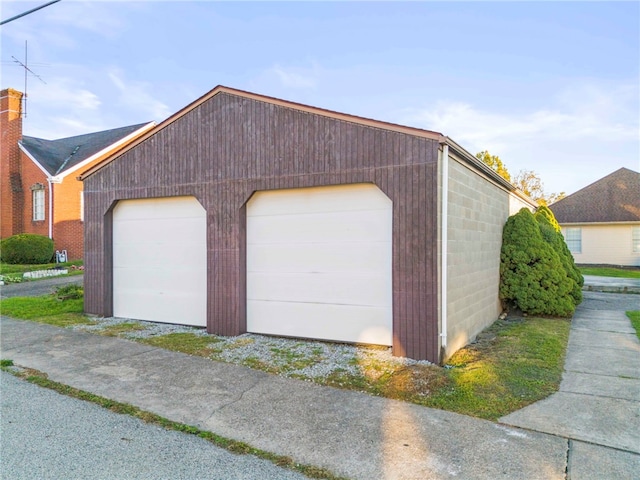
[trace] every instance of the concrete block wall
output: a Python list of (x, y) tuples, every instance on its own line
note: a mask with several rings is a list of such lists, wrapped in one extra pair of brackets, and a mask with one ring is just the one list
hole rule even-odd
[(500, 256), (503, 227), (509, 215), (510, 207), (510, 194), (503, 189), (492, 183), (451, 156), (449, 162), (447, 270), (447, 346), (444, 352), (444, 360), (474, 339), (477, 334), (496, 320), (502, 311), (498, 296)]

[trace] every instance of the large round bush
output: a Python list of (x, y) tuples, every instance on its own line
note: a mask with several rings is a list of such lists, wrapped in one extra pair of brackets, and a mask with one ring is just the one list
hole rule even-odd
[(20, 234), (4, 239), (0, 242), (0, 258), (4, 263), (15, 264), (41, 264), (50, 262), (54, 253), (54, 245), (53, 240), (45, 236), (32, 234)]
[(551, 245), (544, 240), (537, 221), (529, 210), (523, 208), (520, 212), (510, 217), (504, 227), (501, 255), (501, 267), (500, 298), (505, 304), (515, 306), (527, 314), (567, 317), (571, 316), (575, 309), (575, 302), (571, 294), (575, 284), (568, 276), (559, 256)]

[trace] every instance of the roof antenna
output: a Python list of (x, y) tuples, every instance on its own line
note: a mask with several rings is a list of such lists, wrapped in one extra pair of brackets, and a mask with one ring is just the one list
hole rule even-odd
[(23, 100), (22, 117), (25, 118), (27, 117), (27, 89), (28, 73), (32, 74), (42, 82), (45, 84), (47, 83), (37, 74), (31, 70), (28, 66), (28, 59), (27, 55), (28, 49), (27, 42), (25, 39), (25, 56), (24, 63), (12, 56), (14, 62), (18, 64), (24, 68), (24, 91)]

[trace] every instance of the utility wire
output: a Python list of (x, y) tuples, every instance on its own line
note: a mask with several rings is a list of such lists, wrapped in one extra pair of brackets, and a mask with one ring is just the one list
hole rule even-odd
[(49, 2), (40, 6), (34, 8), (22, 13), (8, 19), (1, 21), (0, 20), (0, 25), (3, 25), (12, 21), (20, 18), (36, 11), (46, 7), (52, 4), (59, 2), (61, 0), (53, 0)]

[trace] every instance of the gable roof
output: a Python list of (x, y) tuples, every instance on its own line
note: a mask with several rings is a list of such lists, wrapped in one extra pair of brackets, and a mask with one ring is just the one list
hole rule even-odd
[(139, 124), (55, 140), (48, 140), (24, 135), (19, 144), (25, 153), (43, 169), (49, 176), (63, 175), (74, 167), (104, 151), (124, 140), (131, 135), (146, 127), (151, 128), (153, 122)]
[(624, 168), (616, 171), (549, 206), (560, 224), (577, 223), (636, 222), (640, 221), (640, 173)]
[(504, 179), (469, 152), (448, 137), (438, 132), (376, 120), (338, 112), (262, 95), (219, 85), (210, 91), (166, 119), (129, 144), (124, 148), (83, 172), (78, 178), (82, 180), (90, 176), (117, 158), (190, 112), (216, 95), (223, 93), (253, 100), (264, 102), (283, 107), (357, 124), (431, 139), (447, 145), (463, 159), (466, 163), (470, 164), (498, 184), (510, 191), (515, 191), (515, 187)]

